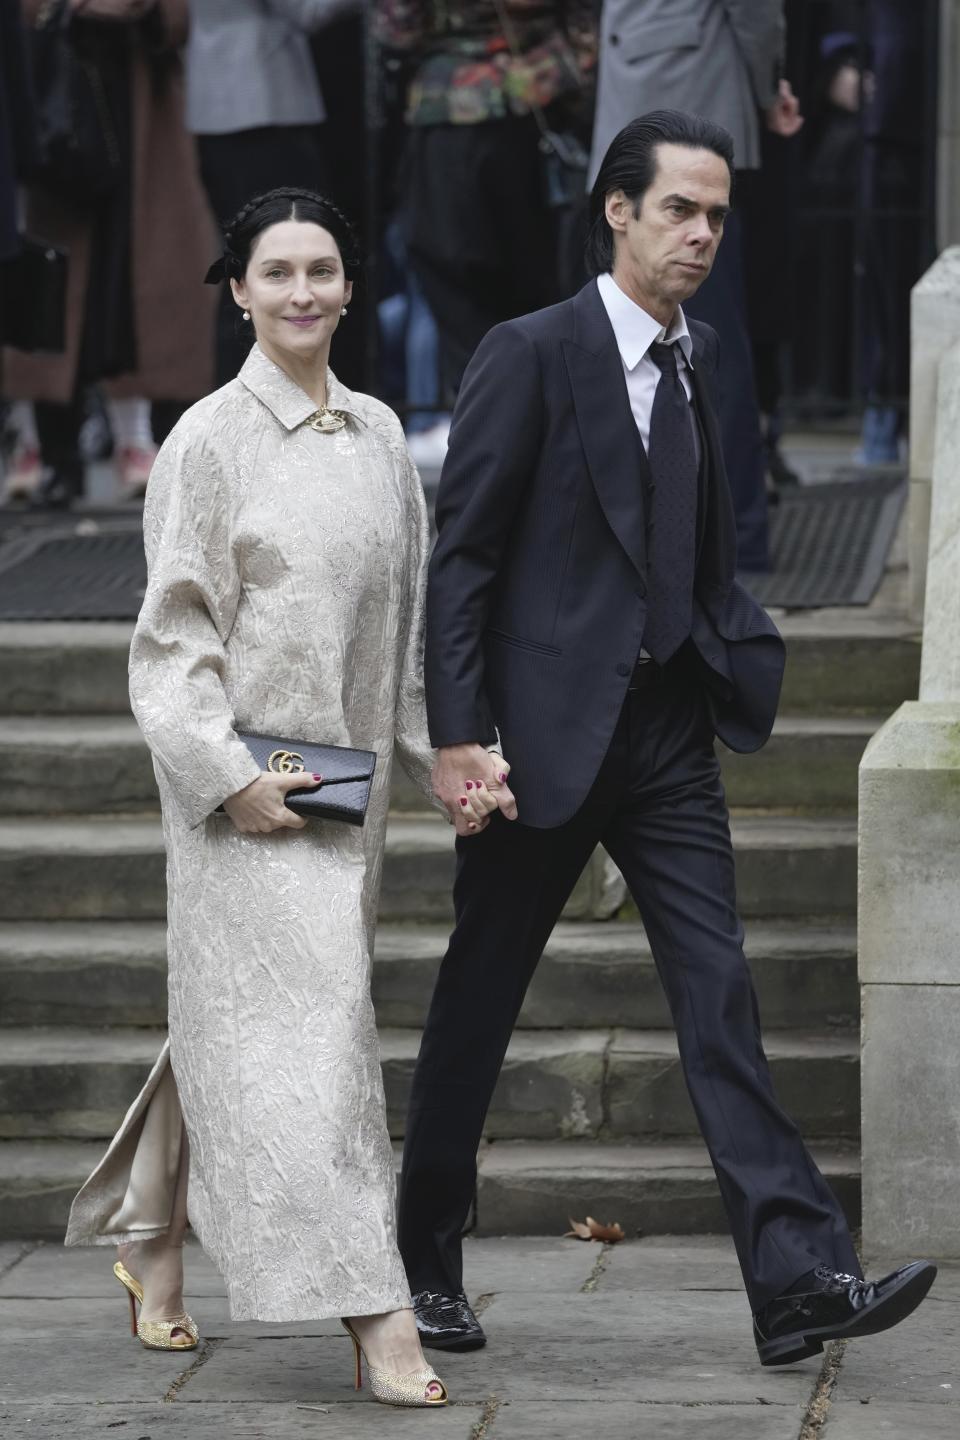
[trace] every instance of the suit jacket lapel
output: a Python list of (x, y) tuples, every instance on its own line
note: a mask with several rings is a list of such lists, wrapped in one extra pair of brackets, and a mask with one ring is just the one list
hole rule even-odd
[(575, 338), (562, 342), (580, 436), (595, 490), (608, 522), (639, 574), (646, 574), (645, 522), (643, 496), (650, 482), (649, 467), (630, 407), (621, 359), (614, 334), (594, 281), (574, 297)]

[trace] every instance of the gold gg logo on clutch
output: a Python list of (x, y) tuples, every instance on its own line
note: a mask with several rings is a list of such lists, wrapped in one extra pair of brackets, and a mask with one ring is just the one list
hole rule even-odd
[(267, 767), (270, 772), (285, 774), (305, 771), (305, 767), (302, 755), (287, 750), (279, 749), (272, 752), (268, 758)]

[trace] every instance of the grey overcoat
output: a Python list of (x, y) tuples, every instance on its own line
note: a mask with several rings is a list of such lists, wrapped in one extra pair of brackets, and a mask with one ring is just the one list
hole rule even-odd
[(591, 186), (609, 143), (629, 121), (648, 111), (667, 107), (701, 115), (725, 127), (733, 136), (737, 169), (759, 168), (759, 112), (775, 100), (785, 30), (782, 0), (604, 0), (601, 27), (597, 105), (590, 173)]

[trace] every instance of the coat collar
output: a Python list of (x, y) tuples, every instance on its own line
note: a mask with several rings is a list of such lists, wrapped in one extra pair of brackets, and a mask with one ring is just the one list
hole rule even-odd
[[(267, 357), (256, 343), (239, 373), (240, 382), (264, 404), (287, 430), (295, 429), (317, 410), (316, 404), (290, 377), (283, 369)], [(349, 389), (338, 381), (331, 369), (327, 370), (327, 408), (349, 414), (360, 422), (364, 416), (357, 398)]]

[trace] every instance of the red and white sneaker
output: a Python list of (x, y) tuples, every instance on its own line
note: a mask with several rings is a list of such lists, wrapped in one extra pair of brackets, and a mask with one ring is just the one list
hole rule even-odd
[(125, 499), (137, 500), (143, 498), (157, 452), (156, 448), (147, 449), (134, 446), (128, 446), (119, 449), (115, 457), (122, 495)]
[(8, 504), (29, 501), (38, 491), (43, 471), (42, 459), (39, 449), (34, 447), (18, 447), (15, 451), (6, 473), (3, 494), (3, 503)]

